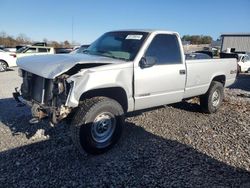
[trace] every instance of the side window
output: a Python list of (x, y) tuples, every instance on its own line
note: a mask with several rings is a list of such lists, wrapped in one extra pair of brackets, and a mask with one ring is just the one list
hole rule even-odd
[(24, 52), (27, 53), (35, 53), (36, 52), (36, 48), (29, 48)]
[(40, 53), (44, 53), (48, 52), (48, 49), (46, 48), (38, 48), (38, 52)]
[(180, 47), (176, 36), (175, 35), (165, 34), (159, 34), (155, 36), (148, 48), (146, 52), (145, 56), (151, 56), (156, 58), (157, 60), (157, 64), (180, 64), (182, 63), (181, 56)]
[(243, 62), (245, 62), (249, 61), (249, 57), (247, 56), (243, 56), (242, 59)]
[(248, 56), (246, 56), (245, 59), (245, 61), (250, 61), (250, 57)]

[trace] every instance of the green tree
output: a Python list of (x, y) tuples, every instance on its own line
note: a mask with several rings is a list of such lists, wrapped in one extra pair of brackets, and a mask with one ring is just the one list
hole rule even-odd
[(57, 48), (61, 48), (63, 46), (56, 41), (52, 41), (51, 44), (52, 47)]
[(210, 36), (203, 36), (202, 39), (202, 44), (211, 44), (212, 40), (212, 37)]
[(183, 41), (190, 41), (191, 44), (210, 44), (212, 42), (212, 38), (211, 36), (195, 35), (184, 35), (182, 38)]
[(64, 41), (64, 44), (63, 44), (65, 48), (70, 48), (71, 46), (68, 40)]

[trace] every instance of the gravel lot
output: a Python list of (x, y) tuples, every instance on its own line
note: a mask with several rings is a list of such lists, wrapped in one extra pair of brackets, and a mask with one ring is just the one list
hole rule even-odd
[(11, 71), (0, 73), (0, 187), (69, 187), (74, 186), (79, 187), (250, 187), (250, 74), (243, 74), (230, 89), (226, 89), (226, 97), (222, 107), (218, 113), (210, 115), (201, 113), (199, 107), (194, 100), (187, 102), (162, 107), (135, 114), (134, 118), (128, 116), (122, 139), (111, 151), (99, 156), (80, 156), (69, 138), (68, 125), (63, 123), (53, 128), (49, 126), (47, 122), (42, 122), (37, 125), (29, 125), (28, 120), (32, 117), (27, 107), (17, 108), (15, 101), (10, 97), (14, 88), (19, 86), (21, 81), (17, 74), (17, 68)]

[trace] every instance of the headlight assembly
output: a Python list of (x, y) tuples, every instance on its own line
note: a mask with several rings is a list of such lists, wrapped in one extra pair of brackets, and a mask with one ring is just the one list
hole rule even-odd
[(64, 84), (65, 83), (58, 81), (60, 82), (58, 82), (54, 84), (53, 93), (57, 95), (58, 95), (64, 92), (65, 89)]

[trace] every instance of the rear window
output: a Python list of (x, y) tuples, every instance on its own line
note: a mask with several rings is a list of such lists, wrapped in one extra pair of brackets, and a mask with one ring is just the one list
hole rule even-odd
[(38, 52), (42, 52), (40, 53), (45, 52), (49, 52), (51, 50), (48, 48), (38, 48)]

